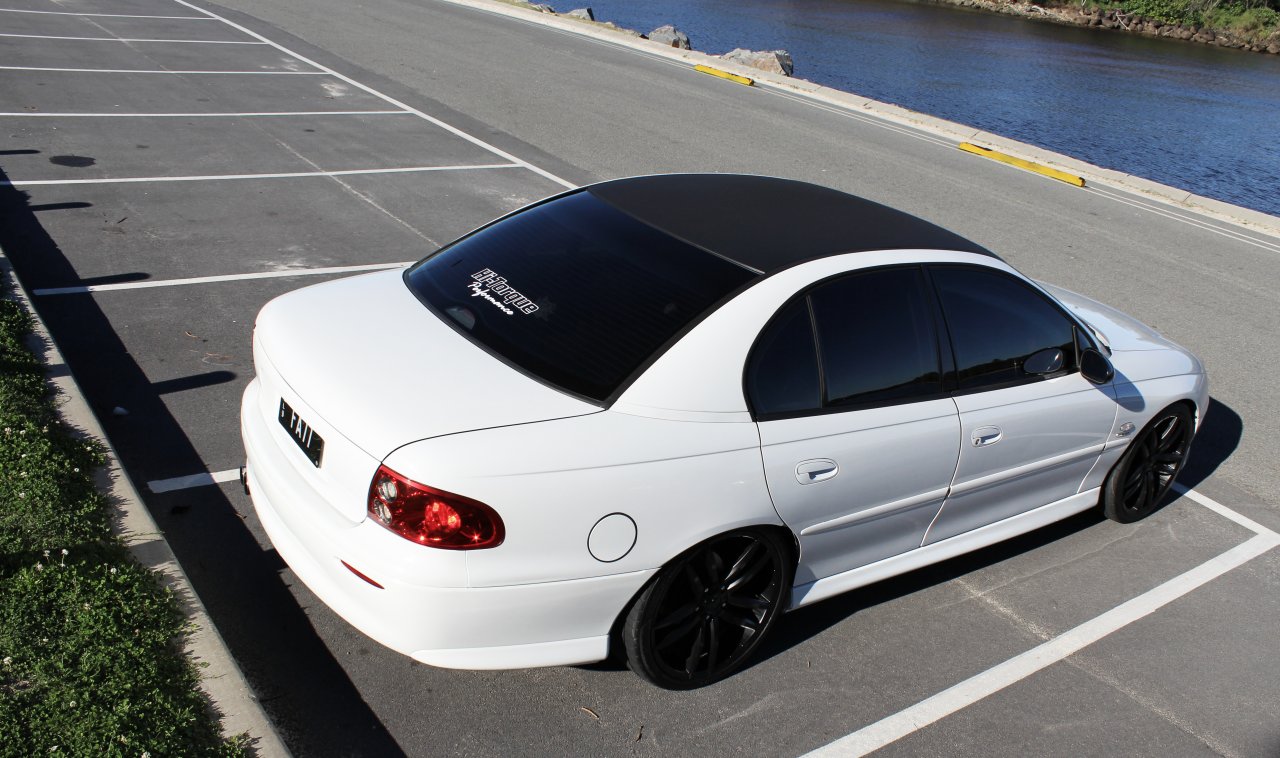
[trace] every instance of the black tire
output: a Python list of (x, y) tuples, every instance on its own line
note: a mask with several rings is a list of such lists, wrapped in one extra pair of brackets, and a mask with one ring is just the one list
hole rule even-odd
[(787, 544), (776, 531), (765, 529), (744, 529), (717, 536), (684, 552), (659, 571), (630, 608), (621, 631), (629, 667), (640, 676), (661, 688), (679, 690), (698, 688), (723, 679), (741, 667), (762, 642), (788, 603), (795, 566)]
[(1128, 449), (1108, 476), (1103, 488), (1103, 511), (1106, 517), (1121, 523), (1130, 523), (1145, 517), (1157, 509), (1185, 463), (1194, 432), (1192, 413), (1184, 404), (1176, 404), (1161, 411), (1141, 431), (1130, 444)]

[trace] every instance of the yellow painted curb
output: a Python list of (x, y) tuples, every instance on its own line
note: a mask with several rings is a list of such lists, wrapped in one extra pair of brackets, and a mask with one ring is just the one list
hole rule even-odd
[(1046, 166), (992, 150), (966, 142), (962, 142), (957, 146), (963, 151), (978, 155), (1044, 175), (1057, 180), (1079, 187), (1085, 187), (1085, 180), (1081, 177), (1053, 169)]
[(714, 76), (748, 86), (752, 86), (754, 82), (752, 79), (727, 72), (708, 66), (699, 64), (694, 67), (696, 71)]

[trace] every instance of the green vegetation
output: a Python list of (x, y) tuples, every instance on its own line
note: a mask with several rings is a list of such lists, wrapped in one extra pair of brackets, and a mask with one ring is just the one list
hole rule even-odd
[(1221, 5), (1203, 13), (1205, 25), (1214, 28), (1221, 28), (1245, 32), (1272, 32), (1280, 30), (1280, 11), (1277, 7), (1277, 0), (1270, 0), (1270, 2), (1261, 4), (1235, 3)]
[(1233, 32), (1246, 36), (1266, 37), (1272, 33), (1280, 31), (1280, 0), (1116, 0), (1107, 2), (1088, 2), (1089, 5), (1123, 11), (1128, 14), (1167, 22)]
[(175, 600), (150, 571), (136, 563), (110, 530), (108, 502), (90, 477), (105, 459), (99, 445), (77, 438), (59, 420), (38, 359), (23, 344), (32, 322), (20, 304), (0, 294), (0, 755), (171, 756), (246, 755), (242, 737), (224, 742), (197, 686), (198, 674), (179, 648), (186, 626)]

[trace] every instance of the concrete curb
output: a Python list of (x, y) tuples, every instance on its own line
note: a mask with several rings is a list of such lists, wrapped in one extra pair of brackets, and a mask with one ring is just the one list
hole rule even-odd
[(95, 475), (99, 489), (106, 493), (115, 510), (113, 527), (138, 562), (159, 574), (163, 585), (174, 593), (185, 617), (195, 630), (185, 638), (184, 652), (200, 670), (199, 686), (218, 714), (224, 737), (248, 733), (253, 751), (265, 758), (289, 758), (290, 754), (269, 720), (164, 537), (123, 468), (100, 423), (86, 402), (83, 394), (46, 326), (33, 306), (30, 294), (17, 276), (4, 251), (0, 248), (0, 271), (12, 280), (16, 299), (26, 307), (34, 319), (35, 350), (45, 364), (47, 379), (61, 399), (59, 413), (67, 424), (80, 433), (101, 443), (105, 447), (107, 462)]
[(440, 0), (448, 3), (501, 15), (600, 40), (692, 66), (710, 67), (753, 80), (755, 85), (820, 102), (846, 111), (919, 130), (955, 143), (967, 142), (1087, 179), (1090, 184), (1117, 188), (1184, 211), (1190, 211), (1258, 233), (1280, 238), (1280, 218), (1254, 210), (1237, 206), (1119, 171), (1099, 167), (1074, 158), (967, 126), (807, 81), (749, 68), (705, 53), (668, 47), (601, 25), (528, 9), (497, 0)]

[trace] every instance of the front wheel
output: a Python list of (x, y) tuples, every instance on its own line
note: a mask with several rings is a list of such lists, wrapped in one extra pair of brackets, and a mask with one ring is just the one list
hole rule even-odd
[(794, 568), (786, 545), (776, 532), (762, 529), (744, 529), (715, 537), (685, 552), (662, 569), (640, 595), (625, 618), (622, 635), (630, 668), (644, 678), (665, 689), (692, 689), (719, 681), (739, 668), (758, 647), (788, 602)]
[(1129, 523), (1145, 517), (1154, 511), (1168, 491), (1185, 463), (1194, 431), (1191, 412), (1182, 404), (1167, 407), (1159, 413), (1134, 439), (1120, 461), (1108, 476), (1103, 489), (1103, 509), (1106, 517), (1121, 523)]

